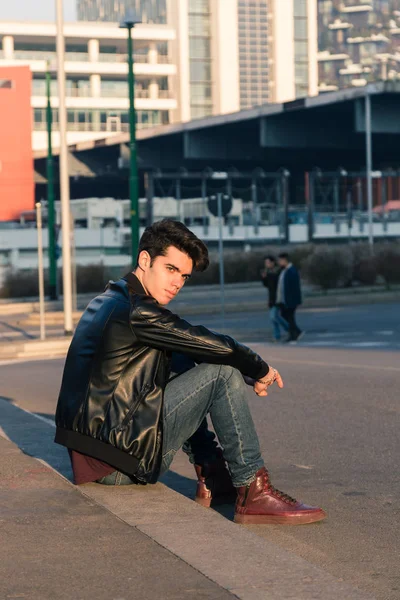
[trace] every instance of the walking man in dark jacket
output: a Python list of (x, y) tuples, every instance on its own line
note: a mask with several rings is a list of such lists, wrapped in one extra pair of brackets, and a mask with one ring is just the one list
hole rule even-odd
[(278, 282), (277, 295), (277, 303), (281, 309), (281, 315), (287, 322), (289, 326), (289, 333), (288, 342), (293, 342), (298, 340), (302, 337), (303, 333), (296, 323), (295, 313), (297, 308), (302, 302), (300, 277), (296, 267), (290, 262), (288, 253), (281, 253), (278, 258), (279, 266), (281, 267), (281, 271)]
[[(326, 515), (322, 509), (304, 505), (273, 487), (261, 456), (258, 439), (248, 405), (245, 378), (258, 396), (265, 397), (269, 386), (276, 382), (279, 387), (284, 387), (280, 374), (253, 351), (230, 337), (212, 332), (201, 326), (194, 326), (164, 308), (177, 294), (194, 270), (202, 271), (209, 265), (207, 247), (181, 223), (165, 219), (147, 228), (140, 241), (136, 270), (117, 282), (110, 282), (104, 293), (91, 301), (79, 322), (67, 356), (56, 414), (56, 441), (69, 449), (76, 483), (92, 481), (108, 485), (123, 485), (135, 483), (154, 483), (169, 467), (177, 451), (182, 447), (195, 467), (198, 478), (196, 501), (206, 506), (236, 497), (235, 521), (239, 523), (309, 523), (323, 519)], [(181, 353), (189, 363), (180, 374), (173, 374), (172, 353)], [(206, 422), (209, 414), (222, 448), (218, 448)]]
[(261, 273), (263, 285), (268, 289), (269, 316), (273, 329), (274, 340), (279, 342), (281, 339), (281, 328), (286, 332), (288, 332), (289, 328), (287, 321), (282, 317), (280, 309), (277, 304), (277, 289), (279, 277), (281, 270), (277, 265), (276, 258), (270, 255), (264, 258), (264, 268)]

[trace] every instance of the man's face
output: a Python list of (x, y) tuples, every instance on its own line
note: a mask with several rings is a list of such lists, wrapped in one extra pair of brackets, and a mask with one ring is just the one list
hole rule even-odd
[(187, 254), (179, 250), (175, 246), (170, 246), (165, 256), (157, 256), (151, 265), (150, 257), (148, 253), (144, 251), (140, 253), (138, 275), (147, 293), (153, 297), (160, 305), (167, 305), (178, 293), (192, 273), (193, 267), (193, 261)]
[(265, 262), (265, 267), (269, 270), (273, 269), (275, 265), (274, 262), (269, 259), (266, 259)]
[(278, 262), (280, 267), (285, 269), (288, 264), (288, 262), (286, 258), (278, 258)]

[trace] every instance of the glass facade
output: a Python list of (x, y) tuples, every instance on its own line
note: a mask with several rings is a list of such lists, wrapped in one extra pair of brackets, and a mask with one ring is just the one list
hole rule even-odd
[(240, 103), (240, 108), (243, 109), (269, 102), (269, 69), (268, 65), (269, 55), (268, 5), (268, 0), (238, 0), (238, 25), (239, 59)]
[(188, 5), (189, 11), (188, 17), (189, 23), (189, 58), (190, 80), (190, 104), (191, 118), (198, 118), (211, 115), (213, 111), (212, 82), (211, 43), (211, 23), (210, 0), (190, 0)]
[[(113, 133), (129, 131), (129, 111), (119, 110), (81, 109), (67, 109), (67, 131), (95, 132), (106, 132)], [(136, 110), (136, 121), (138, 129), (156, 126), (168, 123), (168, 111), (158, 110)], [(46, 130), (46, 108), (34, 108), (33, 115), (34, 129), (37, 131), (42, 130)], [(53, 123), (53, 129), (58, 130), (58, 109), (52, 109)]]
[(400, 79), (400, 64), (397, 58), (400, 47), (400, 7), (399, 0), (318, 0), (318, 35), (319, 63), (319, 82), (320, 90), (359, 87), (373, 81)]
[(309, 84), (309, 67), (308, 28), (308, 15), (307, 0), (293, 0), (294, 30), (294, 50), (295, 84), (295, 98), (308, 96)]
[(85, 21), (96, 21), (119, 22), (124, 18), (127, 9), (133, 10), (136, 15), (141, 18), (143, 23), (150, 23), (167, 24), (167, 0), (77, 0), (77, 8), (78, 20)]

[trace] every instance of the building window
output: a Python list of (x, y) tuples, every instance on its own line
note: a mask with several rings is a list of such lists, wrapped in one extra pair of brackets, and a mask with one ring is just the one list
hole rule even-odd
[(14, 86), (14, 81), (7, 79), (0, 79), (0, 89), (12, 89)]
[(210, 0), (189, 0), (189, 56), (190, 74), (191, 114), (192, 118), (196, 118), (212, 114), (212, 74), (211, 51), (211, 27)]
[[(269, 44), (268, 39), (267, 9), (265, 0), (255, 0), (251, 2), (246, 0), (238, 2), (239, 44), (239, 66), (240, 88), (240, 102), (241, 108), (247, 108), (253, 105), (257, 105), (264, 101), (268, 101), (268, 94), (260, 94), (261, 87), (268, 88), (268, 81), (269, 75), (268, 70), (262, 68), (268, 61), (269, 56), (268, 49)], [(247, 93), (250, 89), (248, 83), (251, 82), (251, 89), (253, 93), (249, 97)]]

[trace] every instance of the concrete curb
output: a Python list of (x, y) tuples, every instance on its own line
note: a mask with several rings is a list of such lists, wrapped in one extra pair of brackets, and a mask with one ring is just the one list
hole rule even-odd
[(49, 358), (57, 356), (65, 356), (71, 342), (71, 338), (57, 338), (48, 340), (40, 341), (36, 340), (2, 344), (0, 344), (0, 360), (24, 358), (48, 357)]
[[(111, 488), (94, 484), (87, 484), (76, 489), (119, 519), (146, 535), (222, 588), (242, 600), (336, 600), (341, 597), (350, 600), (372, 600), (371, 596), (340, 581), (312, 564), (233, 523), (212, 510), (204, 508), (158, 482), (155, 486), (132, 487), (128, 486)], [(54, 426), (33, 414), (22, 410), (0, 397), (1, 425), (6, 433), (6, 438), (11, 439), (26, 453), (41, 458), (41, 463), (63, 475), (70, 473), (66, 450), (53, 444)]]

